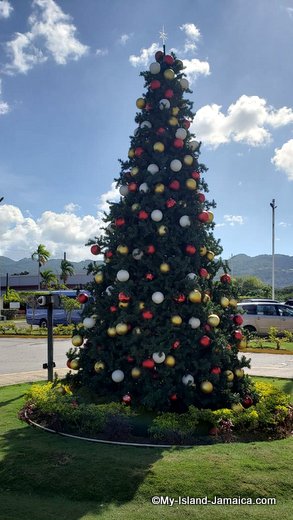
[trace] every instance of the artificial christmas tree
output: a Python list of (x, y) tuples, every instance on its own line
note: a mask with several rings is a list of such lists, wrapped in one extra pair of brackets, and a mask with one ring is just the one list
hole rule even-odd
[(189, 130), (193, 115), (191, 102), (183, 96), (190, 92), (182, 62), (173, 55), (158, 51), (148, 71), (141, 73), (145, 80), (146, 93), (135, 102), (138, 109), (135, 120), (138, 125), (131, 140), (127, 161), (121, 162), (121, 172), (117, 182), (121, 196), (120, 202), (110, 204), (109, 214), (105, 216), (106, 227), (103, 236), (89, 242), (93, 254), (104, 253), (104, 262), (101, 266), (94, 262), (88, 267), (94, 278), (91, 286), (92, 302), (87, 304), (83, 322), (74, 333), (73, 345), (81, 335), (84, 343), (69, 352), (69, 360), (78, 359), (78, 371), (67, 377), (73, 387), (85, 387), (108, 400), (116, 400), (155, 410), (183, 410), (190, 404), (203, 408), (229, 407), (250, 397), (249, 380), (241, 368), (250, 365), (244, 357), (238, 359), (238, 347), (244, 337), (240, 327), (242, 319), (237, 312), (234, 287), (230, 276), (226, 271), (218, 282), (213, 279), (223, 265), (221, 259), (214, 259), (223, 251), (212, 233), (214, 226), (212, 209), (216, 203), (207, 201), (204, 193), (209, 191), (203, 176), (208, 169), (199, 162), (200, 144)]

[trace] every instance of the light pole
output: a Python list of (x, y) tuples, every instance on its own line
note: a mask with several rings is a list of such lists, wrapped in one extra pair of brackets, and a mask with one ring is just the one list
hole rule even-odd
[(272, 199), (272, 201), (270, 205), (272, 209), (272, 299), (275, 299), (275, 210), (277, 207), (275, 204), (275, 199)]

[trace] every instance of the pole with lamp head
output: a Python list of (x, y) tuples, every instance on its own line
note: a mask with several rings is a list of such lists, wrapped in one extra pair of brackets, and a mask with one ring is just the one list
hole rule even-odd
[(272, 209), (272, 299), (275, 299), (275, 210), (277, 207), (275, 204), (275, 199), (272, 199), (272, 201), (270, 205)]

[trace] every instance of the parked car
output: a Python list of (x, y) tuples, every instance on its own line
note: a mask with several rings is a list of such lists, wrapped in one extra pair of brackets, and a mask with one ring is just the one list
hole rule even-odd
[[(75, 309), (68, 314), (65, 310), (62, 304), (62, 296), (65, 296), (69, 298), (76, 299), (77, 295), (77, 291), (71, 290), (57, 290), (55, 291), (50, 291), (50, 294), (61, 297), (56, 299), (59, 303), (58, 306), (54, 306), (53, 311), (53, 325), (65, 324), (72, 323), (78, 323), (82, 321), (81, 314), (85, 305), (80, 305), (80, 309)], [(26, 304), (26, 320), (28, 324), (34, 325), (38, 325), (41, 327), (47, 327), (48, 320), (47, 317), (47, 308), (37, 303), (33, 305)], [(43, 291), (40, 295), (47, 294)]]
[(255, 332), (260, 335), (269, 333), (270, 327), (276, 327), (279, 331), (286, 330), (293, 331), (293, 308), (287, 305), (271, 302), (242, 302), (238, 304), (239, 310), (244, 310), (243, 319), (243, 327), (250, 332)]
[(293, 298), (289, 299), (285, 302), (285, 305), (292, 306), (293, 308)]

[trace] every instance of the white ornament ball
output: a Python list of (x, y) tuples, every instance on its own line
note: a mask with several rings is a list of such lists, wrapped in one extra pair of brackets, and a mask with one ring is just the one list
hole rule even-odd
[(163, 218), (163, 213), (159, 210), (153, 210), (151, 213), (151, 219), (155, 222), (160, 222)]
[(141, 259), (143, 255), (143, 251), (138, 248), (136, 248), (132, 251), (132, 255), (135, 260), (139, 260)]
[(166, 110), (170, 108), (170, 103), (168, 99), (161, 99), (159, 103), (159, 106), (160, 110)]
[(182, 383), (187, 386), (192, 385), (194, 382), (194, 378), (191, 374), (187, 374), (182, 377)]
[(124, 372), (118, 369), (118, 370), (113, 371), (113, 372), (111, 376), (112, 380), (117, 383), (122, 382), (124, 378)]
[(136, 137), (138, 135), (140, 128), (139, 127), (135, 129), (133, 133), (134, 137)]
[(140, 128), (151, 128), (152, 126), (151, 122), (146, 120), (147, 121), (143, 121), (140, 126)]
[(139, 191), (145, 193), (147, 193), (149, 191), (149, 187), (148, 187), (147, 183), (142, 183), (139, 187)]
[(195, 141), (191, 141), (189, 144), (190, 149), (193, 151), (197, 151), (199, 148), (200, 147), (200, 143), (198, 141), (194, 140)]
[(128, 193), (128, 187), (126, 185), (122, 185), (119, 190), (121, 196), (126, 196)]
[(159, 167), (155, 164), (150, 164), (147, 169), (148, 172), (152, 174), (152, 175), (157, 173), (159, 171)]
[(191, 317), (188, 322), (192, 329), (196, 329), (199, 328), (201, 323), (199, 319), (195, 317)]
[(186, 140), (187, 135), (187, 131), (183, 128), (179, 128), (177, 129), (175, 134), (176, 138), (184, 140), (185, 138)]
[(166, 356), (164, 352), (156, 352), (154, 353), (153, 353), (152, 357), (155, 363), (159, 364), (164, 362), (166, 358)]
[(170, 167), (173, 172), (179, 172), (182, 168), (182, 163), (181, 161), (177, 159), (173, 159), (170, 164)]
[(83, 322), (82, 322), (84, 327), (87, 329), (89, 329), (95, 326), (96, 322), (96, 321), (95, 317), (86, 317), (88, 318), (84, 318)]
[(160, 64), (157, 62), (153, 62), (152, 64), (151, 62), (149, 69), (152, 75), (153, 74), (158, 74), (160, 72), (161, 68)]
[(182, 216), (179, 220), (179, 223), (181, 227), (189, 227), (191, 224), (190, 217), (187, 215)]
[(113, 290), (114, 290), (114, 287), (112, 286), (108, 286), (105, 291), (108, 296), (109, 296), (111, 295)]
[(159, 304), (163, 302), (164, 300), (164, 296), (162, 292), (158, 291), (154, 293), (153, 293), (151, 298), (154, 303)]
[(119, 270), (117, 273), (116, 277), (118, 281), (123, 282), (128, 281), (130, 276), (128, 271), (126, 270)]
[(187, 79), (185, 78), (181, 78), (180, 81), (181, 88), (184, 90), (187, 90), (189, 87), (189, 83)]
[(198, 276), (194, 273), (190, 273), (185, 277), (189, 280), (195, 280), (197, 277)]

